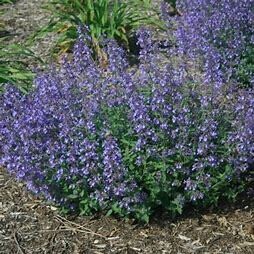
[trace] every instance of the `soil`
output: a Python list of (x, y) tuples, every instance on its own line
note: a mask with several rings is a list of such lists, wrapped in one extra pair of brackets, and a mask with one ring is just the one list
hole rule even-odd
[[(86, 254), (124, 253), (128, 254), (143, 253), (159, 253), (163, 254), (172, 253), (191, 253), (214, 254), (218, 253), (249, 254), (254, 253), (254, 200), (245, 195), (241, 196), (236, 204), (221, 204), (217, 210), (211, 208), (205, 211), (197, 211), (192, 208), (186, 211), (183, 216), (179, 217), (174, 220), (167, 215), (159, 212), (148, 225), (140, 225), (131, 220), (118, 219), (101, 215), (96, 215), (92, 217), (70, 216), (61, 215), (57, 208), (53, 205), (27, 191), (24, 184), (17, 181), (3, 169), (0, 168), (0, 254), (37, 254), (46, 253), (59, 254), (63, 253)], [(36, 29), (50, 19), (40, 6), (47, 0), (19, 0), (13, 5), (4, 5), (5, 12), (3, 19), (6, 23), (5, 29), (11, 33), (16, 33), (10, 42), (22, 42)], [(35, 47), (41, 55), (45, 53), (52, 38), (48, 37)]]

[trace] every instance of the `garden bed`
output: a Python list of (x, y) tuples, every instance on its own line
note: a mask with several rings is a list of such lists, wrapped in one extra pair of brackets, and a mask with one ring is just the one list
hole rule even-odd
[[(0, 168), (0, 253), (6, 254), (21, 253), (19, 254), (38, 253), (92, 253), (96, 254), (107, 253), (164, 253), (229, 253), (240, 254), (245, 253), (250, 254), (254, 252), (254, 200), (244, 194), (238, 198), (236, 204), (221, 203), (218, 209), (211, 208), (204, 211), (198, 211), (193, 208), (186, 208), (183, 216), (179, 216), (174, 220), (164, 213), (159, 211), (151, 219), (149, 225), (139, 224), (131, 219), (119, 219), (99, 213), (92, 216), (65, 216), (60, 213), (57, 207), (41, 198), (37, 197), (26, 189), (25, 184), (18, 182), (5, 170)], [(3, 18), (7, 25), (5, 29), (15, 36), (10, 38), (9, 42), (23, 42), (39, 27), (46, 24), (49, 18), (41, 7), (45, 0), (19, 0), (13, 5), (4, 5), (5, 13)], [(36, 43), (31, 49), (47, 61), (50, 54), (48, 45), (54, 42), (54, 34)]]

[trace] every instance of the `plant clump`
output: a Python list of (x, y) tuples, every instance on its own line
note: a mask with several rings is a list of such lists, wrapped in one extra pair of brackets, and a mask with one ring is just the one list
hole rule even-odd
[(187, 205), (206, 206), (215, 204), (222, 198), (233, 199), (253, 181), (254, 147), (254, 100), (252, 88), (235, 89), (225, 83), (218, 86), (216, 82), (207, 83), (200, 81), (189, 67), (178, 58), (159, 46), (149, 30), (143, 28), (138, 31), (138, 43), (140, 48), (139, 63), (136, 68), (129, 68), (124, 51), (115, 41), (110, 39), (105, 42), (103, 50), (107, 54), (108, 62), (103, 68), (96, 63), (86, 35), (80, 32), (71, 60), (63, 59), (60, 70), (52, 66), (48, 72), (38, 75), (34, 82), (36, 87), (30, 94), (22, 95), (15, 87), (8, 85), (0, 98), (0, 163), (19, 179), (25, 182), (30, 190), (60, 204), (64, 209), (76, 211), (82, 214), (88, 214), (101, 210), (122, 216), (129, 215), (146, 222), (158, 207), (174, 215), (181, 213)]
[(48, 24), (37, 32), (34, 37), (40, 37), (52, 32), (59, 34), (59, 37), (54, 50), (58, 55), (71, 51), (78, 36), (77, 27), (81, 25), (88, 27), (87, 31), (91, 38), (91, 45), (94, 51), (96, 57), (100, 57), (102, 48), (100, 44), (102, 37), (111, 38), (116, 40), (127, 48), (129, 48), (132, 35), (137, 28), (143, 25), (151, 25), (159, 27), (163, 27), (159, 20), (150, 0), (125, 0), (127, 1), (111, 0), (52, 0), (45, 6), (52, 16), (52, 18)]

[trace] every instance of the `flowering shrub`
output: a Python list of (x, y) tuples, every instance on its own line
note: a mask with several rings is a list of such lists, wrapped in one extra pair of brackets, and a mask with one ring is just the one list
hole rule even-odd
[(76, 43), (72, 62), (64, 59), (60, 71), (53, 67), (46, 73), (39, 75), (35, 80), (35, 90), (27, 95), (21, 95), (13, 86), (7, 86), (5, 93), (0, 97), (0, 163), (19, 179), (25, 182), (30, 190), (58, 203), (67, 209), (78, 211), (84, 215), (102, 209), (114, 214), (125, 215), (129, 214), (143, 221), (148, 221), (149, 217), (156, 208), (160, 207), (174, 214), (181, 213), (186, 204), (206, 205), (215, 204), (220, 197), (232, 198), (244, 188), (250, 167), (253, 163), (254, 125), (254, 103), (252, 90), (234, 92), (221, 89), (219, 95), (205, 85), (194, 82), (192, 75), (182, 65), (164, 61), (163, 52), (159, 52), (158, 45), (152, 41), (151, 34), (142, 28), (139, 32), (140, 62), (136, 70), (129, 68), (122, 49), (111, 39), (104, 45), (110, 62), (104, 69), (99, 68), (93, 59), (91, 51), (82, 37)]
[(206, 83), (214, 82), (219, 86), (226, 82), (236, 84), (243, 86), (253, 86), (253, 80), (254, 66), (253, 60), (254, 56), (253, 51), (254, 36), (253, 38), (254, 26), (253, 22), (254, 18), (253, 12), (254, 4), (253, 0), (245, 0), (241, 1), (233, 0), (214, 1), (210, 0), (195, 0), (191, 1), (185, 0), (178, 0), (177, 7), (183, 15), (178, 19), (179, 25), (176, 34), (180, 52), (187, 54), (194, 58), (202, 58), (201, 64), (206, 74)]

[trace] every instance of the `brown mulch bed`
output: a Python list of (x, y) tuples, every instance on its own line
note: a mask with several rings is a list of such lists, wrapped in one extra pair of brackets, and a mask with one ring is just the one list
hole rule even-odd
[(254, 202), (243, 198), (234, 206), (225, 205), (216, 212), (210, 211), (196, 213), (193, 209), (174, 221), (162, 214), (153, 219), (149, 225), (141, 225), (128, 221), (105, 216), (85, 217), (70, 217), (62, 216), (55, 207), (29, 193), (23, 184), (16, 181), (4, 170), (0, 168), (0, 253), (5, 254), (65, 253), (91, 253), (95, 254), (114, 253), (126, 253), (130, 254), (139, 253), (213, 253), (232, 253), (236, 254), (249, 253), (254, 253)]

